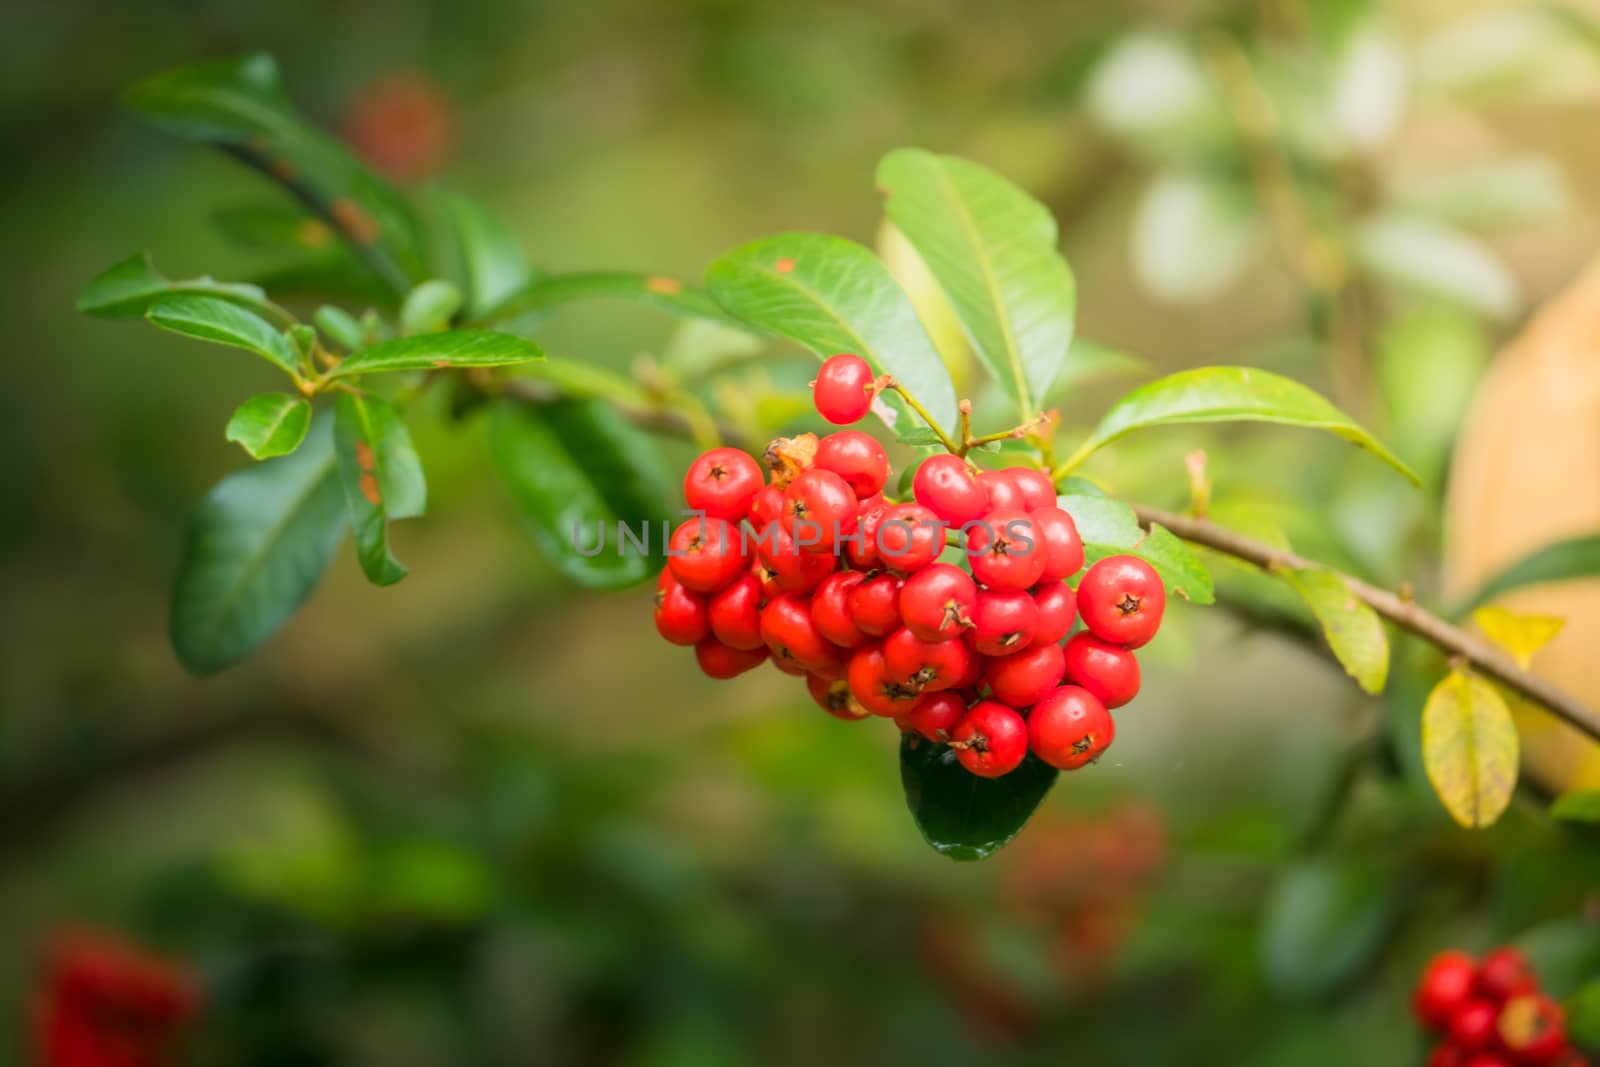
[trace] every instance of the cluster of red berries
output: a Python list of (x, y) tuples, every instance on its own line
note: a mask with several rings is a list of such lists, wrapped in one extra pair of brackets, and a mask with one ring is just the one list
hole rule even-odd
[(1431, 959), (1415, 991), (1412, 1006), (1417, 1020), (1440, 1039), (1427, 1062), (1430, 1067), (1515, 1067), (1522, 1064), (1543, 1067), (1586, 1067), (1589, 1061), (1567, 1039), (1563, 1009), (1558, 1002), (1540, 990), (1539, 983), (1526, 958), (1516, 947), (1504, 946), (1486, 953), (1480, 961), (1461, 951), (1445, 951)]
[[(765, 453), (770, 483), (752, 457), (736, 449), (715, 448), (696, 459), (685, 477), (685, 500), (695, 514), (672, 533), (655, 600), (656, 628), (669, 642), (694, 647), (700, 667), (713, 678), (732, 678), (768, 660), (788, 674), (803, 676), (816, 703), (841, 720), (880, 716), (953, 749), (968, 771), (996, 778), (1019, 767), (1030, 749), (1052, 767), (1074, 770), (1100, 757), (1115, 736), (1110, 711), (1132, 700), (1141, 683), (1133, 650), (1151, 640), (1161, 623), (1166, 594), (1157, 573), (1135, 556), (1108, 557), (1091, 566), (1074, 589), (1065, 581), (1084, 567), (1084, 549), (1072, 517), (1059, 507), (1051, 480), (1039, 471), (1019, 468), (980, 472), (954, 453), (931, 456), (914, 471), (913, 502), (893, 503), (882, 495), (890, 468), (882, 446), (865, 432), (842, 430), (820, 438), (810, 434), (774, 440)], [(825, 361), (813, 389), (817, 410), (835, 425), (861, 419), (883, 383), (858, 356), (839, 355)], [(951, 539), (964, 548), (968, 569), (938, 560)], [(1085, 628), (1062, 644), (1080, 614)]]
[(37, 1060), (41, 1067), (163, 1067), (176, 1061), (178, 1039), (199, 1008), (198, 985), (186, 967), (151, 956), (113, 936), (91, 931), (69, 931), (56, 934), (45, 953), (44, 970), (32, 1007)]

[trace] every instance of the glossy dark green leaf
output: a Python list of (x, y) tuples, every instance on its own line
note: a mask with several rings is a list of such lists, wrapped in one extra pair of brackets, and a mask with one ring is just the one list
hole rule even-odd
[(643, 304), (674, 313), (726, 321), (728, 317), (705, 293), (673, 277), (620, 271), (595, 271), (541, 276), (526, 283), (497, 305), (486, 315), (489, 319), (500, 320), (573, 302), (597, 299), (614, 299)]
[(1550, 807), (1549, 812), (1552, 818), (1568, 821), (1600, 824), (1600, 790), (1592, 789), (1569, 792), (1559, 797)]
[(950, 747), (932, 743), (912, 733), (903, 737), (900, 750), (901, 776), (909, 809), (925, 840), (939, 853), (957, 861), (983, 860), (1012, 840), (1028, 821), (1060, 773), (1030, 754), (1016, 770), (999, 778), (987, 779), (972, 774), (961, 765)]
[(169, 280), (156, 270), (147, 253), (141, 253), (114, 265), (92, 280), (79, 296), (75, 306), (79, 312), (98, 317), (113, 318), (143, 316), (155, 300), (175, 295), (206, 296), (228, 301), (269, 316), (278, 313), (262, 289), (256, 285), (218, 282), (206, 276), (183, 280)]
[(543, 351), (533, 342), (513, 335), (489, 331), (453, 331), (394, 339), (376, 344), (353, 353), (340, 362), (334, 373), (336, 378), (371, 373), (410, 371), (457, 367), (486, 367), (512, 365), (543, 359)]
[(1323, 995), (1353, 981), (1373, 962), (1395, 924), (1403, 896), (1392, 875), (1377, 865), (1350, 859), (1319, 857), (1299, 862), (1282, 873), (1267, 900), (1262, 925), (1262, 961), (1267, 977), (1280, 992), (1298, 996)]
[(886, 195), (886, 212), (916, 250), (950, 300), (979, 358), (1018, 404), (1025, 418), (1038, 410), (1069, 354), (1075, 323), (1075, 287), (1071, 271), (1058, 250), (1058, 227), (1050, 211), (1020, 188), (986, 168), (960, 158), (914, 149), (900, 149), (886, 155), (877, 168), (877, 184)]
[(341, 392), (337, 400), (334, 437), (336, 462), (362, 569), (373, 584), (390, 585), (406, 576), (408, 570), (395, 559), (388, 546), (387, 523), (423, 514), (426, 506), (426, 481), (421, 464), (404, 423), (392, 405), (380, 397)]
[(1214, 603), (1213, 583), (1208, 571), (1188, 545), (1163, 527), (1156, 525), (1147, 530), (1141, 527), (1135, 514), (1128, 505), (1105, 496), (1062, 495), (1057, 503), (1072, 516), (1084, 543), (1086, 562), (1091, 564), (1110, 555), (1131, 554), (1144, 559), (1160, 575), (1170, 594), (1201, 604)]
[(271, 636), (306, 598), (322, 576), (343, 535), (346, 519), (343, 497), (334, 468), (332, 417), (316, 418), (303, 445), (291, 455), (263, 462), (226, 477), (208, 496), (191, 525), (179, 565), (172, 604), (171, 639), (179, 659), (190, 672), (205, 676), (234, 664)]
[[(712, 296), (734, 316), (755, 327), (791, 339), (824, 358), (849, 351), (867, 360), (878, 372), (893, 375), (947, 431), (955, 429), (957, 417), (956, 394), (948, 372), (909, 299), (884, 266), (868, 249), (842, 238), (820, 234), (790, 233), (752, 242), (730, 252), (708, 268), (707, 283)], [(916, 425), (916, 418), (891, 395), (884, 398), (900, 415), (894, 428), (901, 431)]]
[(311, 406), (305, 398), (281, 393), (265, 393), (251, 398), (237, 408), (225, 428), (225, 439), (237, 443), (255, 459), (262, 460), (284, 455), (294, 451), (306, 435), (311, 419)]
[[(496, 404), (490, 423), (490, 451), (496, 467), (543, 555), (567, 578), (590, 588), (620, 588), (638, 583), (658, 570), (664, 551), (663, 526), (670, 521), (671, 479), (652, 440), (622, 419), (609, 404), (597, 399), (568, 400), (537, 406), (507, 399)], [(648, 538), (648, 552), (619, 536), (619, 522), (641, 542)]]
[(1223, 366), (1186, 370), (1139, 387), (1119, 399), (1105, 414), (1096, 430), (1067, 463), (1071, 468), (1102, 447), (1135, 430), (1165, 425), (1233, 421), (1255, 421), (1324, 429), (1354, 443), (1379, 457), (1414, 483), (1418, 478), (1403, 462), (1368, 433), (1319, 394), (1293, 380), (1256, 368)]
[(1389, 650), (1387, 635), (1377, 613), (1353, 594), (1340, 576), (1331, 571), (1319, 568), (1280, 572), (1281, 579), (1300, 596), (1311, 610), (1338, 661), (1366, 693), (1381, 694), (1388, 676)]
[(1463, 616), (1473, 609), (1515, 589), (1529, 586), (1580, 578), (1600, 577), (1600, 535), (1586, 535), (1545, 545), (1507, 567), (1486, 581), (1458, 613)]
[(183, 294), (156, 297), (146, 312), (146, 319), (158, 327), (193, 338), (244, 349), (260, 355), (291, 375), (297, 373), (297, 356), (289, 339), (256, 313), (231, 302), (211, 296)]
[(484, 315), (529, 283), (532, 274), (518, 242), (489, 211), (476, 200), (453, 193), (438, 193), (435, 198), (446, 236), (444, 252), (452, 266), (451, 277), (457, 278), (465, 290), (468, 321)]
[(181, 136), (216, 145), (284, 185), (352, 244), (368, 265), (398, 291), (423, 278), (426, 244), (417, 217), (402, 195), (362, 166), (339, 142), (301, 120), (284, 90), (275, 60), (263, 52), (172, 70), (143, 81), (125, 94), (128, 104), (155, 125)]

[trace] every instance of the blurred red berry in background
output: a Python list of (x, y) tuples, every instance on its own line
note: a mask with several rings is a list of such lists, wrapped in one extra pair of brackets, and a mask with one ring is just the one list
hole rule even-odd
[(53, 935), (45, 950), (32, 1008), (37, 1062), (42, 1067), (163, 1067), (177, 1062), (175, 1052), (178, 1036), (199, 1009), (199, 988), (193, 975), (183, 964), (154, 957), (108, 933), (71, 929)]
[(454, 152), (458, 134), (455, 112), (434, 80), (420, 72), (398, 72), (368, 84), (347, 106), (339, 126), (345, 139), (367, 163), (385, 176), (396, 181), (415, 181), (432, 175), (446, 164)]

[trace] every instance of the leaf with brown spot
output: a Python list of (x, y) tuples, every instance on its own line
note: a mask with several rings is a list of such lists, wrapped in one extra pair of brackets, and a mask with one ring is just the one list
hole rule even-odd
[(336, 404), (334, 449), (336, 461), (362, 568), (369, 580), (379, 585), (393, 584), (405, 576), (408, 570), (393, 557), (386, 538), (389, 521), (422, 515), (426, 502), (426, 485), (423, 471), (408, 433), (397, 411), (387, 401), (375, 396), (341, 393)]
[(1423, 709), (1422, 734), (1423, 757), (1428, 778), (1447, 810), (1461, 826), (1480, 829), (1493, 824), (1509, 804), (1518, 775), (1519, 741), (1509, 709), (1496, 688), (1470, 670), (1460, 669), (1451, 672), (1435, 686)]

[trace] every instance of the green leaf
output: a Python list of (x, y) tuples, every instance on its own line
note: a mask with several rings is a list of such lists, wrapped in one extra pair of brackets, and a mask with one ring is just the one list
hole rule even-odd
[(1149, 372), (1150, 366), (1147, 360), (1117, 348), (1075, 336), (1065, 364), (1040, 406), (1046, 410), (1066, 402), (1077, 389), (1107, 378), (1142, 375)]
[(1141, 286), (1158, 299), (1177, 304), (1200, 303), (1215, 298), (1240, 278), (1265, 245), (1266, 229), (1247, 191), (1210, 175), (1177, 171), (1159, 173), (1141, 195), (1131, 232), (1133, 269)]
[(937, 155), (920, 149), (899, 149), (886, 155), (877, 168), (877, 183), (887, 196), (886, 212), (914, 247), (950, 299), (980, 359), (1017, 402), (1025, 419), (1037, 411), (1068, 355), (1075, 324), (1075, 289), (1072, 273), (1057, 248), (1059, 228), (1047, 209), (1023, 190), (988, 169), (957, 157)]
[(1364, 691), (1373, 694), (1382, 693), (1387, 677), (1389, 662), (1389, 647), (1386, 633), (1377, 614), (1353, 594), (1339, 575), (1322, 568), (1278, 571), (1283, 581), (1302, 597), (1313, 613), (1337, 659)]
[(224, 237), (240, 247), (263, 251), (309, 253), (332, 256), (344, 254), (338, 235), (328, 224), (297, 207), (274, 205), (252, 205), (220, 210), (213, 213), (212, 220)]
[(1374, 961), (1400, 915), (1401, 893), (1392, 876), (1374, 864), (1319, 856), (1299, 862), (1282, 873), (1266, 902), (1262, 924), (1262, 963), (1268, 979), (1278, 991), (1298, 997), (1330, 993), (1359, 977)]
[(706, 294), (673, 277), (620, 271), (597, 271), (542, 276), (529, 281), (489, 311), (485, 317), (494, 320), (501, 320), (578, 301), (596, 299), (618, 299), (642, 304), (677, 314), (726, 321), (728, 317)]
[(321, 578), (345, 530), (345, 507), (334, 469), (331, 416), (315, 419), (304, 443), (294, 454), (266, 461), (225, 478), (206, 499), (192, 523), (181, 556), (174, 590), (170, 631), (175, 652), (185, 667), (197, 676), (211, 675), (237, 662), (273, 634), (301, 604)]
[(445, 254), (453, 266), (452, 276), (458, 278), (465, 289), (468, 320), (484, 315), (529, 283), (531, 272), (518, 242), (485, 207), (474, 199), (453, 193), (440, 192), (436, 196), (447, 237)]
[(1572, 791), (1561, 796), (1550, 806), (1549, 813), (1552, 818), (1570, 821), (1600, 824), (1600, 790), (1590, 790)]
[[(567, 578), (590, 588), (620, 588), (638, 583), (658, 570), (664, 553), (671, 483), (655, 443), (619, 416), (606, 402), (598, 400), (563, 400), (537, 407), (507, 399), (496, 403), (490, 422), (490, 451), (496, 467), (543, 555)], [(619, 539), (619, 522), (641, 540), (648, 538), (649, 553), (642, 553)]]
[(353, 353), (340, 362), (333, 372), (336, 377), (373, 373), (409, 371), (456, 367), (484, 367), (520, 364), (545, 358), (542, 350), (531, 341), (508, 334), (490, 331), (453, 331), (394, 339), (376, 344)]
[[(824, 358), (843, 352), (857, 353), (881, 373), (893, 375), (947, 431), (957, 425), (956, 393), (949, 374), (904, 292), (870, 250), (842, 238), (818, 234), (788, 233), (748, 243), (727, 254), (708, 268), (707, 281), (712, 297), (733, 315), (753, 326), (789, 338)], [(895, 424), (904, 429), (916, 421), (893, 394), (884, 398), (900, 415)]]
[(1519, 744), (1511, 714), (1503, 698), (1491, 684), (1468, 670), (1454, 670), (1436, 685), (1423, 709), (1422, 742), (1425, 767), (1430, 781), (1450, 815), (1465, 828), (1484, 828), (1494, 823), (1508, 806), (1517, 780)]
[(148, 321), (161, 328), (198, 339), (239, 348), (259, 354), (292, 376), (297, 374), (297, 357), (291, 342), (263, 318), (236, 304), (211, 296), (179, 294), (159, 297), (152, 302), (146, 314)]
[(1326, 430), (1367, 449), (1416, 484), (1416, 475), (1388, 449), (1316, 392), (1288, 378), (1255, 368), (1224, 366), (1188, 370), (1148, 383), (1126, 394), (1109, 409), (1091, 436), (1067, 462), (1069, 470), (1100, 448), (1135, 430), (1164, 425), (1229, 421), (1261, 421)]
[(305, 398), (281, 393), (266, 393), (251, 398), (237, 408), (225, 428), (225, 439), (238, 443), (255, 459), (262, 460), (288, 454), (297, 448), (306, 434), (311, 421), (311, 406)]
[(1432, 485), (1441, 481), (1459, 430), (1491, 354), (1487, 331), (1481, 319), (1465, 309), (1446, 304), (1432, 303), (1391, 313), (1379, 333), (1375, 363), (1376, 376), (1387, 412), (1393, 446)]
[(1492, 249), (1465, 233), (1416, 217), (1386, 214), (1363, 223), (1354, 235), (1357, 259), (1369, 271), (1396, 284), (1460, 303), (1490, 317), (1503, 321), (1515, 315), (1522, 305), (1522, 292), (1514, 275)]
[(1456, 614), (1462, 614), (1517, 588), (1578, 578), (1600, 577), (1600, 533), (1550, 543), (1525, 556), (1490, 578), (1474, 594), (1463, 610)]
[(1572, 195), (1562, 171), (1554, 161), (1544, 156), (1521, 156), (1399, 180), (1391, 192), (1389, 202), (1404, 213), (1423, 215), (1446, 225), (1485, 228), (1534, 224), (1559, 217), (1571, 209)]
[(452, 283), (438, 279), (432, 279), (420, 284), (409, 292), (402, 304), (399, 319), (402, 334), (411, 334), (438, 332), (446, 328), (451, 318), (461, 307), (463, 300), (460, 290)]
[(155, 300), (177, 295), (205, 296), (228, 301), (264, 314), (275, 315), (276, 310), (260, 287), (248, 284), (218, 282), (207, 276), (178, 281), (169, 280), (156, 270), (147, 253), (141, 253), (112, 266), (91, 281), (78, 298), (75, 306), (79, 312), (97, 317), (112, 318), (143, 316)]
[(969, 773), (948, 746), (935, 744), (912, 733), (903, 737), (900, 750), (901, 776), (908, 806), (923, 837), (939, 853), (957, 861), (983, 860), (1011, 841), (1028, 821), (1060, 773), (1030, 754), (1016, 770), (999, 778), (987, 779)]
[(387, 526), (390, 521), (423, 515), (426, 504), (426, 478), (409, 434), (396, 409), (383, 398), (342, 392), (337, 399), (335, 426), (335, 452), (338, 470), (362, 569), (370, 581), (384, 587), (405, 578), (408, 570), (395, 559), (388, 547)]
[(128, 104), (157, 126), (184, 137), (215, 145), (281, 183), (346, 237), (371, 268), (398, 292), (424, 277), (425, 244), (418, 219), (404, 197), (365, 168), (340, 142), (302, 121), (283, 89), (275, 60), (263, 52), (245, 56), (167, 71), (134, 86), (125, 96)]
[(942, 441), (938, 433), (932, 428), (925, 426), (913, 426), (895, 435), (898, 443), (916, 447), (938, 447), (942, 445)]
[(1564, 1002), (1566, 1017), (1567, 1032), (1572, 1041), (1589, 1050), (1600, 1048), (1600, 978), (1588, 982)]
[(1072, 515), (1085, 547), (1086, 562), (1090, 564), (1111, 555), (1132, 554), (1144, 559), (1157, 571), (1170, 594), (1201, 604), (1214, 603), (1213, 583), (1209, 572), (1185, 542), (1160, 525), (1152, 525), (1148, 531), (1141, 527), (1134, 512), (1128, 505), (1108, 497), (1072, 494), (1058, 497), (1058, 505)]
[(317, 327), (338, 345), (348, 350), (355, 350), (364, 346), (367, 342), (366, 332), (360, 321), (342, 309), (331, 305), (325, 305), (318, 308), (314, 315), (314, 321)]

